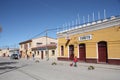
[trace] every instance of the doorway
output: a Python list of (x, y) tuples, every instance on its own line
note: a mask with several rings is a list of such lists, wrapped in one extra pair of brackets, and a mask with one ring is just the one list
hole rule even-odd
[(72, 60), (74, 59), (74, 45), (69, 45), (69, 59)]
[(98, 62), (108, 63), (107, 62), (108, 57), (107, 54), (107, 42), (103, 41), (99, 41), (101, 42), (98, 42)]
[(79, 44), (79, 55), (80, 61), (84, 61), (85, 63), (86, 59), (86, 48), (85, 44)]
[(43, 55), (44, 55), (43, 51), (41, 51), (41, 59), (43, 59)]

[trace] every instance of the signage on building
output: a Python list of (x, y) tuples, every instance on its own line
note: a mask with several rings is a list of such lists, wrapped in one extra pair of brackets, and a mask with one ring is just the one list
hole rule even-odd
[(92, 35), (84, 35), (86, 36), (81, 36), (79, 37), (79, 41), (90, 40), (92, 39)]

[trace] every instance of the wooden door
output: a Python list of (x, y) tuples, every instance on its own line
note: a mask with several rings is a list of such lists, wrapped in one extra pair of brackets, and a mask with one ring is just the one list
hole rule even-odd
[(107, 61), (107, 43), (105, 42), (99, 42), (98, 45), (98, 62), (102, 62), (106, 63)]
[(44, 54), (42, 50), (41, 53), (41, 59), (43, 59)]
[(80, 61), (85, 61), (86, 59), (86, 51), (85, 44), (80, 44), (79, 47), (79, 55)]
[(75, 46), (71, 45), (69, 47), (69, 59), (72, 60), (74, 59), (74, 47)]

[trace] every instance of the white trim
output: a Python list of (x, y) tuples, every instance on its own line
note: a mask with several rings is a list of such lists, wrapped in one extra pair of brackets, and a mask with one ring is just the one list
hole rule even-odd
[(60, 47), (60, 57), (61, 55), (61, 45)]
[(79, 43), (78, 45), (78, 59), (79, 57)]
[(70, 57), (69, 54), (69, 46), (67, 47), (68, 49), (68, 59)]
[[(57, 34), (58, 38), (65, 37), (66, 37), (66, 33), (70, 35), (69, 36), (77, 34), (79, 34), (92, 31), (98, 30), (111, 27), (114, 26), (119, 25), (120, 21), (120, 20), (119, 16), (118, 18), (111, 20), (110, 20), (103, 22), (103, 21), (100, 23), (96, 23), (96, 24), (83, 27), (80, 27), (76, 29), (77, 28), (72, 29), (68, 31), (60, 32)], [(84, 32), (83, 30), (84, 28)]]
[(59, 52), (58, 47), (58, 38), (57, 40), (57, 46), (56, 51), (55, 55), (56, 53), (56, 59), (58, 55), (58, 50)]
[(120, 58), (107, 58), (110, 59), (120, 59)]
[(90, 58), (97, 59), (97, 57), (96, 57), (86, 57), (86, 59), (92, 59)]
[(68, 56), (56, 56), (59, 57), (66, 58)]
[(98, 59), (98, 43), (96, 43), (96, 52), (97, 58), (96, 56), (97, 62), (99, 62)]

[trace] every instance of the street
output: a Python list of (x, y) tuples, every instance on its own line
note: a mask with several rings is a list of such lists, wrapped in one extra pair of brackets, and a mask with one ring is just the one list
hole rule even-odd
[[(116, 65), (97, 64), (83, 63), (78, 63), (78, 66), (76, 67), (70, 66), (68, 65), (72, 62), (60, 61), (56, 61), (57, 65), (51, 65), (53, 61), (47, 61), (39, 60), (39, 62), (35, 62), (35, 60), (29, 59), (31, 60), (24, 59), (16, 60), (12, 60), (8, 58), (6, 58), (0, 57), (0, 80), (120, 80), (120, 75), (119, 77), (120, 71), (120, 66)], [(90, 66), (91, 65), (95, 67), (95, 69), (93, 70), (88, 70), (88, 66)]]

